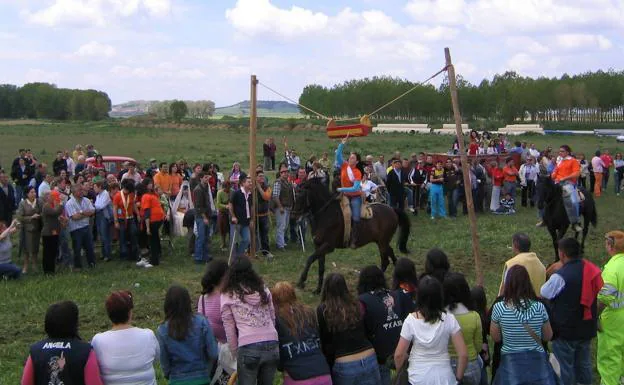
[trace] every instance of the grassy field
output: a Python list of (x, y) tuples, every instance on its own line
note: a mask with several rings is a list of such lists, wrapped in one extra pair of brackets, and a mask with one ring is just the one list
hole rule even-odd
[[(135, 324), (154, 329), (163, 319), (162, 305), (166, 288), (174, 282), (187, 286), (195, 298), (199, 295), (202, 269), (194, 264), (184, 250), (184, 240), (176, 239), (173, 253), (166, 253), (161, 266), (147, 271), (119, 261), (99, 264), (95, 270), (78, 273), (61, 273), (54, 277), (31, 274), (19, 281), (0, 282), (3, 310), (0, 314), (0, 384), (18, 384), (29, 345), (43, 337), (43, 316), (49, 303), (65, 299), (75, 300), (80, 307), (81, 335), (85, 340), (110, 326), (103, 307), (105, 296), (112, 290), (131, 289), (135, 295)], [(51, 163), (57, 149), (71, 148), (78, 143), (93, 143), (102, 154), (131, 156), (142, 162), (152, 157), (165, 161), (172, 161), (183, 157), (190, 162), (216, 161), (226, 171), (235, 159), (247, 164), (248, 134), (242, 130), (176, 130), (122, 128), (105, 123), (97, 124), (57, 124), (0, 126), (0, 163), (5, 167), (9, 165), (18, 148), (30, 147), (40, 159)], [(486, 215), (478, 216), (479, 234), (488, 300), (493, 299), (499, 284), (502, 262), (511, 256), (510, 237), (516, 231), (528, 232), (533, 242), (533, 248), (547, 264), (554, 258), (549, 236), (544, 229), (535, 228), (536, 210), (521, 208), (517, 215), (509, 217)], [(453, 270), (465, 273), (470, 282), (474, 282), (474, 263), (472, 259), (467, 217), (460, 216), (457, 220), (431, 220), (422, 214), (412, 219), (412, 233), (408, 245), (419, 272), (423, 269), (425, 252), (432, 247), (440, 247), (449, 255)], [(385, 154), (387, 158), (395, 149), (405, 154), (421, 151), (446, 151), (452, 141), (451, 137), (395, 135), (374, 136), (350, 141), (348, 149), (368, 154)], [(590, 230), (586, 248), (586, 256), (601, 266), (606, 260), (602, 238), (605, 231), (622, 227), (619, 214), (624, 206), (624, 197), (616, 197), (611, 183), (609, 190), (598, 202), (598, 227)], [(296, 281), (307, 255), (294, 245), (290, 245), (285, 252), (277, 253), (273, 262), (258, 261), (256, 267), (270, 285), (280, 280)], [(328, 256), (327, 272), (340, 271), (354, 284), (360, 267), (379, 263), (376, 246), (370, 245), (361, 249), (338, 251)], [(575, 151), (591, 153), (598, 148), (621, 152), (614, 139), (589, 137), (549, 136), (529, 136), (520, 138), (535, 143), (540, 148), (568, 143)], [(297, 132), (288, 133), (289, 144), (303, 157), (333, 151), (336, 144), (320, 132)], [(308, 303), (315, 306), (319, 298), (310, 294), (316, 282), (316, 265), (313, 265), (308, 288), (299, 294)], [(258, 151), (261, 155), (261, 140), (268, 135), (279, 139), (287, 132), (266, 130), (258, 133)], [(225, 257), (223, 253), (216, 252), (215, 256)]]

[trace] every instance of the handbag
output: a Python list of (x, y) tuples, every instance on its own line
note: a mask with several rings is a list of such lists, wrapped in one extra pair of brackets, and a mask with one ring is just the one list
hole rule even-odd
[[(549, 352), (551, 353), (547, 353), (548, 357), (548, 361), (557, 377), (557, 378), (561, 378), (561, 369), (560, 364), (557, 359), (553, 352)], [(534, 339), (538, 346), (542, 346), (542, 341), (527, 323), (521, 323), (530, 336)]]

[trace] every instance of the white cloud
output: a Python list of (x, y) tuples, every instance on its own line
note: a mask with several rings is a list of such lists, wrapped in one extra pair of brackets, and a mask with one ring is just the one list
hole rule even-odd
[(467, 6), (464, 0), (410, 0), (405, 7), (407, 13), (417, 20), (433, 24), (441, 24), (458, 25), (466, 23), (466, 10)]
[(538, 55), (546, 54), (550, 52), (550, 49), (545, 45), (529, 37), (525, 36), (514, 36), (506, 39), (504, 44), (510, 49), (518, 51), (523, 51), (531, 54)]
[(526, 53), (518, 53), (508, 60), (507, 65), (507, 69), (516, 71), (520, 73), (525, 73), (529, 71), (534, 68), (537, 63), (533, 56)]
[(35, 82), (45, 82), (49, 83), (58, 84), (63, 77), (59, 72), (53, 71), (48, 71), (40, 69), (34, 69), (30, 68), (32, 69), (27, 70), (23, 77), (24, 83)]
[(607, 50), (612, 47), (611, 41), (602, 35), (598, 35), (575, 33), (569, 33), (567, 34), (560, 34), (555, 37), (555, 41), (558, 46), (566, 50), (593, 49)]
[(142, 13), (155, 17), (163, 17), (168, 15), (171, 10), (171, 0), (54, 0), (53, 4), (47, 7), (34, 11), (26, 10), (21, 13), (29, 23), (52, 27), (62, 26), (85, 27), (89, 27), (93, 26), (102, 27), (107, 25), (116, 18), (127, 18)]
[(78, 49), (74, 54), (75, 56), (82, 57), (104, 57), (108, 58), (113, 57), (117, 54), (116, 50), (113, 46), (105, 44), (100, 43), (96, 41), (92, 41), (79, 47)]

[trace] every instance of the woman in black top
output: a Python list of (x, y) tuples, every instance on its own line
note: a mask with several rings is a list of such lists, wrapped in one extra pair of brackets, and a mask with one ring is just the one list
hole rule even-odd
[(284, 385), (310, 384), (321, 385), (332, 385), (329, 367), (321, 350), (320, 341), (320, 336), (316, 314), (312, 308), (298, 301), (294, 288), (289, 282), (277, 282), (271, 291), (276, 314), (276, 328), (279, 336), (280, 358), (278, 369), (284, 373)]
[(416, 301), (418, 282), (418, 277), (416, 271), (414, 262), (410, 259), (406, 257), (402, 257), (397, 260), (394, 268), (393, 275), (392, 289), (397, 295), (397, 297), (401, 303), (401, 307), (403, 311), (401, 318), (403, 321), (409, 313), (415, 311), (417, 302)]
[(328, 362), (332, 367), (332, 380), (334, 385), (377, 385), (381, 383), (381, 379), (375, 352), (371, 343), (367, 338), (362, 317), (360, 304), (349, 291), (344, 277), (337, 273), (332, 273), (325, 278), (321, 295), (321, 303), (317, 309), (317, 314), (321, 336), (322, 349)]

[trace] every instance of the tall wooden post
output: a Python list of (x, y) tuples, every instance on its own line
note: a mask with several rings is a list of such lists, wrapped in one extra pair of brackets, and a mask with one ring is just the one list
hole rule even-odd
[(465, 150), (461, 116), (459, 106), (455, 71), (452, 62), (449, 47), (445, 48), (445, 56), (453, 111), (456, 128), (456, 132), (459, 148), (463, 177), (465, 194), (470, 226), (472, 242), (472, 250), (474, 259), (476, 274), (476, 281), (477, 285), (483, 285), (483, 274), (480, 261), (480, 251), (476, 217), (470, 179), (470, 173), (467, 154)]
[(251, 75), (250, 115), (249, 146), (249, 170), (248, 177), (252, 178), (252, 200), (253, 204), (252, 215), (250, 226), (250, 250), (249, 254), (252, 258), (256, 256), (256, 227), (257, 225), (256, 220), (257, 206), (258, 202), (257, 200), (258, 196), (256, 188), (256, 141), (257, 119), (257, 87), (258, 81), (255, 75)]

